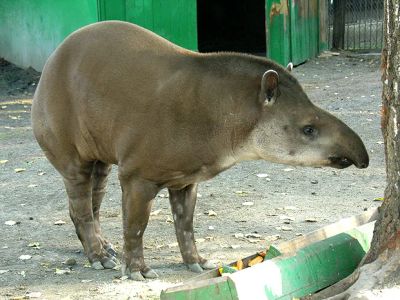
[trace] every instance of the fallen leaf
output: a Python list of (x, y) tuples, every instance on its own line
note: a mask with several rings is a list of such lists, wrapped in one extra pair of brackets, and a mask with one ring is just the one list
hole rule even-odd
[(29, 243), (28, 246), (29, 247), (31, 247), (35, 249), (40, 249), (40, 243), (38, 242), (31, 242), (33, 243)]
[(161, 198), (165, 198), (168, 197), (164, 194), (159, 194), (158, 197)]
[(20, 173), (26, 171), (26, 169), (22, 168), (16, 168), (15, 170), (14, 168), (15, 173)]
[(28, 260), (32, 258), (32, 256), (30, 255), (23, 255), (19, 256), (19, 259), (22, 260)]
[(3, 274), (9, 272), (9, 270), (0, 270), (0, 274)]
[(171, 219), (172, 218), (168, 216), (165, 222), (168, 223), (173, 223), (175, 222)]
[(290, 172), (295, 170), (292, 168), (286, 168), (282, 170), (285, 172)]
[(55, 270), (55, 274), (60, 275), (68, 274), (72, 272), (71, 271), (70, 269), (60, 269), (56, 268)]
[(178, 243), (176, 242), (172, 243), (171, 243), (167, 245), (169, 248), (177, 247), (178, 245)]
[(286, 206), (285, 205), (284, 210), (297, 210), (298, 208), (294, 206)]
[(378, 141), (377, 144), (384, 144), (384, 142), (382, 141)]
[(245, 194), (249, 193), (248, 192), (240, 190), (236, 191), (235, 190), (235, 194), (241, 195)]
[(38, 176), (42, 176), (46, 174), (46, 172), (40, 172), (39, 171)]
[(60, 226), (66, 224), (66, 222), (62, 220), (58, 220), (54, 222), (54, 225), (56, 225)]
[(9, 226), (13, 226), (17, 224), (17, 222), (12, 220), (9, 220), (4, 223), (4, 224)]
[(317, 219), (315, 218), (307, 218), (306, 217), (305, 222), (311, 222), (309, 223), (317, 222)]
[(210, 209), (207, 213), (208, 216), (217, 216), (217, 213), (215, 211), (211, 210)]
[(157, 216), (162, 210), (163, 209), (159, 209), (157, 210), (156, 210), (150, 213), (150, 216)]
[(384, 201), (384, 198), (382, 197), (378, 197), (373, 200), (374, 201)]
[(261, 235), (256, 233), (248, 233), (250, 234), (245, 234), (245, 237), (248, 238), (261, 238)]
[(265, 173), (262, 173), (255, 175), (260, 178), (265, 178), (269, 176), (269, 175)]
[(276, 235), (267, 236), (265, 239), (268, 241), (275, 241), (281, 238), (282, 237), (278, 234), (274, 234)]
[(0, 160), (0, 164), (4, 164), (8, 162), (8, 160)]
[(42, 294), (41, 292), (27, 292), (26, 297), (30, 299), (35, 298), (41, 298)]
[(214, 230), (215, 229), (214, 226), (210, 226), (209, 225), (208, 230)]
[(199, 193), (197, 193), (197, 197), (200, 198), (203, 196)]
[(253, 206), (254, 204), (254, 202), (249, 201), (247, 202), (243, 202), (242, 205), (245, 206)]
[(281, 215), (279, 216), (280, 220), (284, 220), (295, 221), (295, 218), (287, 216), (288, 215)]
[(244, 238), (244, 234), (242, 233), (237, 233), (233, 235), (235, 236), (234, 237), (239, 239)]
[(26, 187), (30, 188), (34, 188), (39, 186), (36, 184), (31, 184)]
[(282, 226), (281, 229), (283, 231), (291, 231), (294, 229), (292, 227), (284, 226)]
[[(81, 280), (82, 283), (88, 283), (94, 281), (92, 280)], [(122, 280), (123, 280), (122, 277), (126, 277), (127, 280), (128, 276), (124, 275), (126, 276), (122, 276), (121, 279)]]
[(26, 276), (26, 272), (25, 271), (21, 271), (19, 274), (23, 277), (25, 278)]

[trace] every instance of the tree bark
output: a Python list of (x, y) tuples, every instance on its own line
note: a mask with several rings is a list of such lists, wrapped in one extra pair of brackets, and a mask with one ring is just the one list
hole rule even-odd
[(346, 13), (345, 7), (346, 3), (345, 0), (334, 0), (333, 3), (333, 27), (332, 48), (335, 49), (343, 49), (344, 47), (345, 25), (345, 11)]
[(311, 297), (313, 299), (325, 299), (332, 296), (328, 299), (400, 299), (400, 99), (399, 95), (400, 65), (400, 0), (385, 0), (384, 41), (384, 48), (382, 52), (382, 78), (383, 86), (381, 120), (381, 128), (385, 143), (385, 150), (387, 181), (387, 186), (385, 190), (385, 199), (379, 210), (379, 216), (375, 226), (370, 250), (357, 269), (352, 275), (331, 287)]

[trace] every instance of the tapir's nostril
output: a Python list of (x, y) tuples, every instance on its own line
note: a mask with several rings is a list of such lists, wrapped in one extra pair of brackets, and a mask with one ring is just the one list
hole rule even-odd
[(357, 167), (362, 169), (363, 168), (367, 168), (369, 164), (368, 160), (367, 162), (363, 162), (358, 165), (357, 166)]

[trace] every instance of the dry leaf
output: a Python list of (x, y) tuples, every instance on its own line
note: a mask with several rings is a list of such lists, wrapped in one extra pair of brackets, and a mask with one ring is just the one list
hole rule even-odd
[(207, 213), (208, 216), (217, 216), (217, 213), (215, 211), (211, 210), (210, 209)]
[(214, 230), (215, 229), (214, 226), (210, 226), (209, 225), (208, 230)]
[(269, 175), (265, 173), (262, 173), (255, 175), (260, 178), (265, 178), (269, 176)]
[(169, 249), (170, 248), (176, 247), (179, 245), (177, 244), (179, 243), (176, 242), (168, 244)]
[(157, 216), (162, 210), (163, 209), (159, 209), (157, 210), (156, 210), (150, 213), (150, 216)]
[(282, 170), (285, 172), (290, 172), (295, 170), (292, 168), (286, 168)]
[(373, 200), (374, 201), (384, 201), (384, 198), (382, 197), (378, 197)]
[(13, 226), (17, 224), (17, 222), (12, 220), (9, 220), (4, 223), (4, 224), (9, 226)]
[(60, 269), (56, 268), (55, 270), (55, 274), (60, 275), (68, 274), (72, 272), (71, 271), (70, 269)]
[(243, 206), (253, 206), (254, 204), (254, 202), (249, 201), (247, 202), (242, 203)]
[(294, 206), (286, 206), (285, 205), (284, 210), (297, 210), (298, 208)]
[(250, 234), (246, 234), (245, 237), (248, 238), (261, 238), (261, 235), (256, 233), (248, 233)]
[(168, 216), (165, 222), (168, 223), (173, 223), (175, 222), (171, 219), (172, 218)]
[(26, 297), (30, 299), (35, 298), (41, 298), (42, 294), (41, 292), (27, 292)]
[(0, 270), (0, 275), (5, 273), (9, 272), (9, 270)]
[(38, 242), (31, 242), (33, 243), (29, 243), (28, 246), (29, 247), (31, 247), (35, 249), (40, 249), (40, 243)]
[(38, 175), (41, 176), (45, 175), (47, 173), (45, 172), (39, 172)]
[(15, 170), (14, 168), (15, 173), (20, 173), (26, 171), (26, 169), (22, 168), (16, 168)]
[(39, 186), (36, 184), (31, 184), (26, 187), (30, 188), (34, 188)]
[(233, 235), (235, 236), (233, 237), (240, 239), (244, 238), (244, 234), (242, 233), (237, 233)]
[(280, 220), (284, 220), (295, 221), (295, 218), (287, 216), (288, 215), (283, 215), (279, 216)]
[(284, 226), (282, 226), (281, 229), (283, 231), (291, 231), (294, 229), (292, 227)]
[(305, 222), (317, 222), (317, 219), (315, 218), (307, 218), (306, 217)]
[(54, 225), (56, 225), (60, 226), (66, 224), (66, 222), (61, 220), (58, 220), (54, 222)]
[(30, 255), (23, 255), (19, 256), (19, 259), (22, 260), (28, 260), (32, 258), (32, 256)]
[(8, 160), (0, 160), (0, 164), (4, 164), (8, 162)]

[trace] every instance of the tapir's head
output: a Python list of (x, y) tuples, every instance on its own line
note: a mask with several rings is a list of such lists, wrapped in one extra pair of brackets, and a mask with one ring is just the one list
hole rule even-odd
[[(366, 168), (370, 161), (365, 147), (359, 136), (340, 120), (327, 112), (313, 105), (297, 81), (287, 70), (281, 70), (281, 76), (274, 70), (267, 70), (260, 79), (261, 85), (259, 92), (259, 101), (262, 107), (262, 114), (251, 135), (251, 143), (258, 157), (270, 161), (292, 165), (315, 166), (329, 166), (337, 168), (345, 168), (353, 164), (358, 168)], [(290, 64), (287, 69), (291, 70), (292, 66)]]

